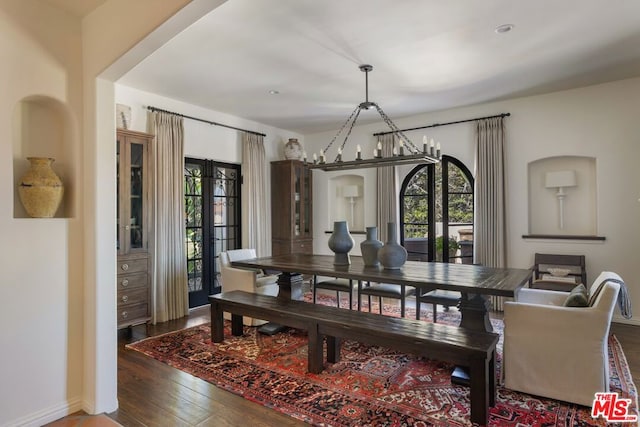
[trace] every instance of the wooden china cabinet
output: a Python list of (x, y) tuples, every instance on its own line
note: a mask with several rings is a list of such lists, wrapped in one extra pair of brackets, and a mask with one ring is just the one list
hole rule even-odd
[(272, 255), (279, 255), (293, 253), (313, 254), (312, 212), (312, 171), (306, 167), (302, 161), (294, 160), (271, 161), (272, 225)]
[(118, 329), (148, 322), (151, 318), (150, 288), (151, 282), (151, 266), (149, 236), (151, 228), (150, 214), (151, 200), (150, 175), (150, 146), (155, 136), (148, 134), (118, 128), (117, 133), (117, 239), (117, 323)]

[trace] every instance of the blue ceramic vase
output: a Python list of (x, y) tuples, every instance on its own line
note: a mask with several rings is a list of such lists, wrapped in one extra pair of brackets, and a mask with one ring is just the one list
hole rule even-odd
[(407, 259), (407, 252), (405, 248), (398, 243), (396, 229), (396, 224), (390, 221), (387, 225), (387, 241), (384, 245), (378, 252), (378, 259), (379, 261), (385, 269), (393, 269), (391, 270), (399, 269), (403, 266)]
[(378, 251), (383, 245), (382, 241), (377, 240), (377, 227), (366, 227), (366, 240), (360, 243), (361, 252), (363, 259), (365, 267), (375, 267), (379, 266), (378, 255)]
[(329, 239), (328, 244), (329, 248), (334, 252), (334, 265), (350, 265), (350, 260), (349, 251), (354, 247), (354, 241), (349, 232), (347, 221), (335, 221), (333, 232)]

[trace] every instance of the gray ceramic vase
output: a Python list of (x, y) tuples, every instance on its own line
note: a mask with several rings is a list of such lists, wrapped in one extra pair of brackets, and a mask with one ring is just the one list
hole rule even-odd
[(354, 241), (349, 232), (347, 221), (336, 221), (334, 224), (334, 229), (332, 234), (329, 239), (328, 244), (329, 248), (334, 252), (334, 265), (350, 265), (350, 260), (349, 251), (354, 247)]
[(378, 259), (385, 269), (399, 269), (403, 266), (407, 259), (407, 252), (405, 248), (398, 243), (396, 229), (396, 224), (390, 221), (387, 225), (387, 241), (384, 245), (378, 252)]
[(365, 267), (375, 267), (379, 266), (378, 253), (379, 249), (383, 246), (383, 243), (377, 239), (377, 227), (366, 227), (366, 240), (360, 243), (361, 252)]

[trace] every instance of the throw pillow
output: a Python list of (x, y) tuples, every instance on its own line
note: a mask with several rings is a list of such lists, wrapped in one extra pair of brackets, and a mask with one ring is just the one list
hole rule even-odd
[(587, 292), (585, 285), (581, 284), (573, 288), (569, 295), (564, 302), (564, 306), (569, 307), (587, 307), (589, 304)]

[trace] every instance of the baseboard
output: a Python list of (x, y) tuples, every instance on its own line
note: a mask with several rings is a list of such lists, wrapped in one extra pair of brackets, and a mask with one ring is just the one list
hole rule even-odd
[(614, 315), (612, 322), (617, 323), (633, 325), (640, 326), (640, 318), (636, 317), (634, 317), (630, 319), (626, 319), (623, 317), (619, 315)]
[(70, 399), (66, 402), (55, 405), (49, 407), (23, 417), (12, 421), (4, 425), (3, 427), (17, 426), (22, 427), (38, 427), (67, 416), (82, 409), (82, 402), (80, 397)]

